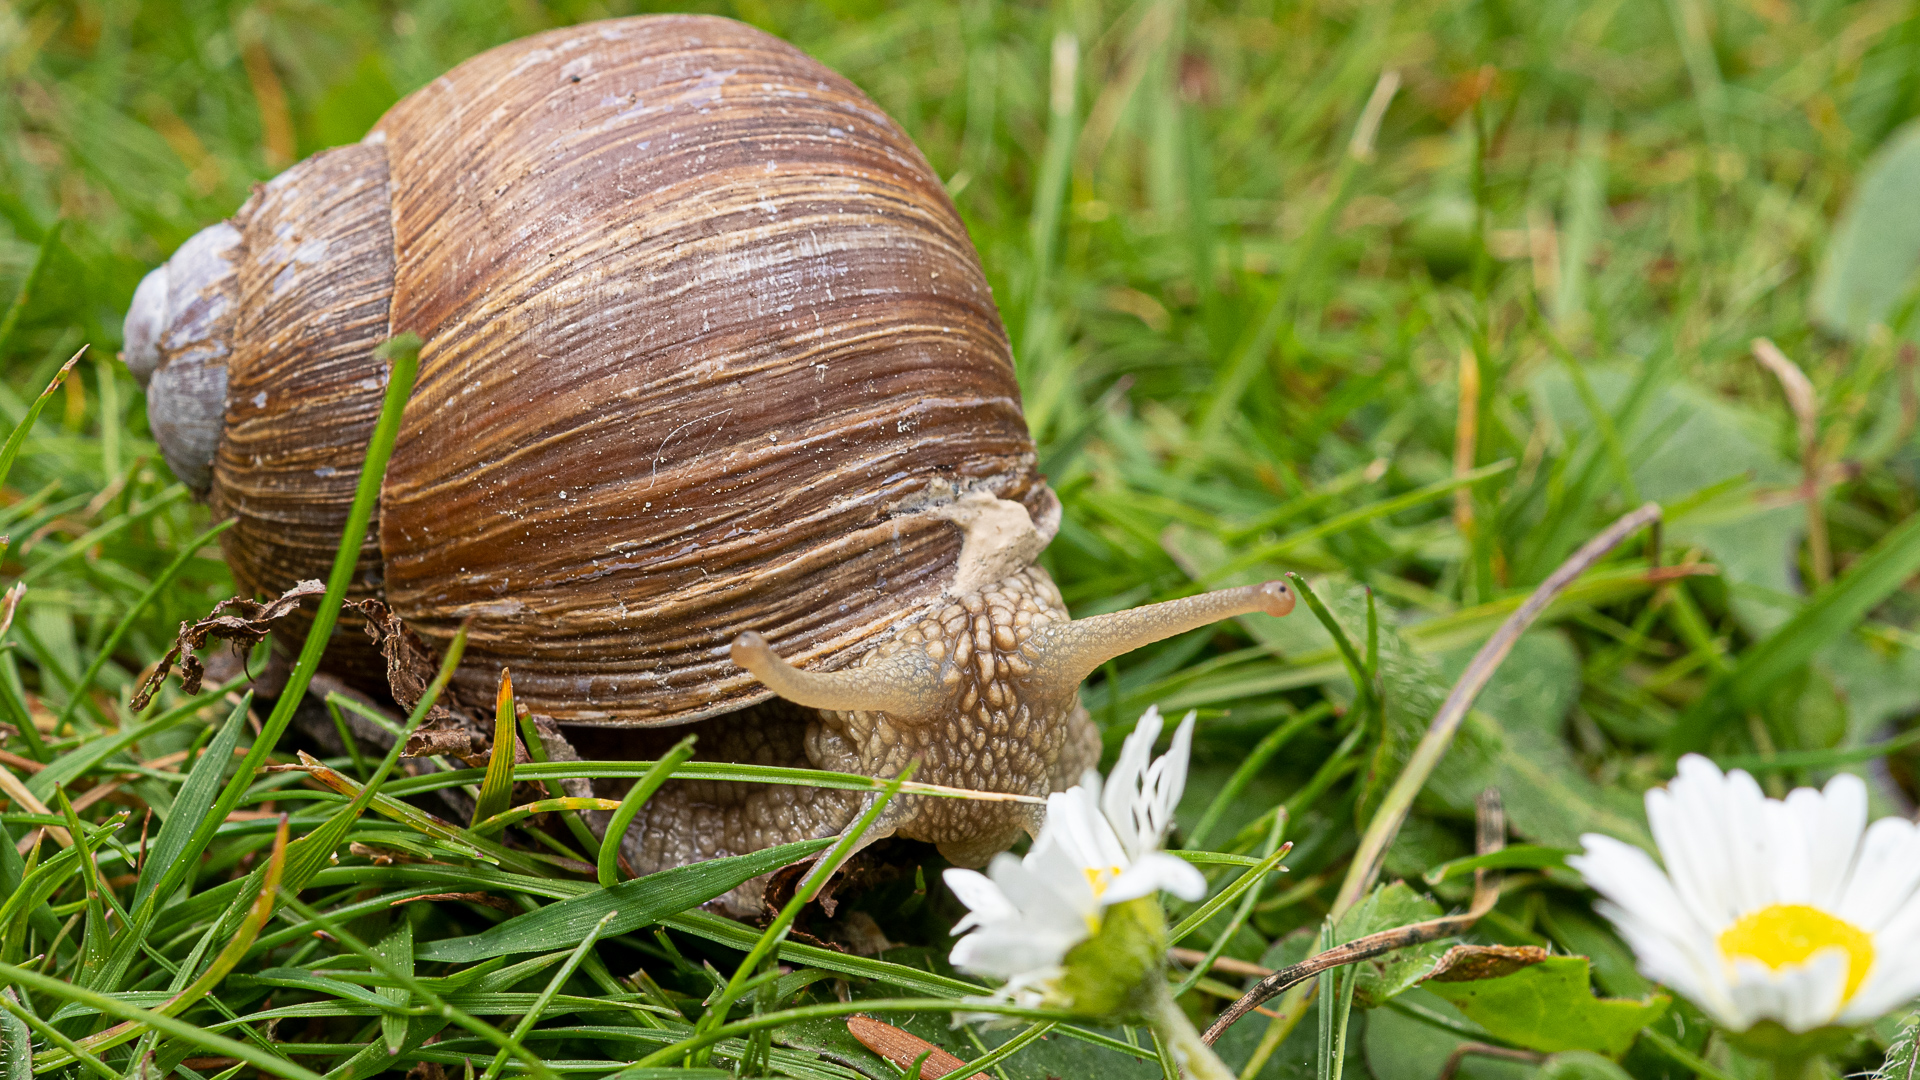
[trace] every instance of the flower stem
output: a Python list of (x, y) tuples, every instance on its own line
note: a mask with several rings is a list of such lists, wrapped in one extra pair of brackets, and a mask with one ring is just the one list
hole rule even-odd
[(1177, 1004), (1162, 974), (1155, 973), (1148, 976), (1149, 986), (1143, 988), (1148, 999), (1147, 1015), (1149, 1026), (1162, 1042), (1171, 1049), (1174, 1059), (1193, 1080), (1238, 1080), (1237, 1074), (1222, 1062)]

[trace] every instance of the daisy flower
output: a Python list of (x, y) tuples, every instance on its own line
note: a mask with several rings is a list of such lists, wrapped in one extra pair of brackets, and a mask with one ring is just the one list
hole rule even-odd
[(1024, 858), (1002, 853), (993, 859), (986, 874), (964, 869), (947, 869), (944, 880), (969, 910), (953, 931), (962, 936), (949, 957), (957, 968), (1006, 981), (1000, 996), (1020, 1004), (1040, 1006), (1064, 974), (1068, 952), (1100, 932), (1106, 912), (1113, 906), (1166, 891), (1187, 900), (1199, 900), (1206, 892), (1205, 878), (1189, 863), (1161, 850), (1186, 781), (1195, 716), (1190, 712), (1175, 732), (1168, 754), (1148, 762), (1164, 723), (1156, 707), (1148, 709), (1124, 744), (1119, 761), (1104, 788), (1098, 774), (1088, 771), (1080, 786), (1050, 795), (1042, 831)]
[(1920, 994), (1920, 829), (1898, 817), (1867, 824), (1866, 786), (1854, 775), (1835, 776), (1822, 791), (1798, 788), (1782, 800), (1767, 798), (1747, 772), (1723, 773), (1706, 758), (1691, 754), (1681, 760), (1675, 781), (1646, 795), (1648, 817), (1665, 871), (1640, 849), (1601, 835), (1584, 835), (1585, 854), (1567, 860), (1603, 898), (1599, 907), (1636, 953), (1642, 973), (1686, 996), (1729, 1031), (1742, 1032), (1768, 1020), (1797, 1035), (1831, 1025), (1856, 1026), (1878, 1018)]

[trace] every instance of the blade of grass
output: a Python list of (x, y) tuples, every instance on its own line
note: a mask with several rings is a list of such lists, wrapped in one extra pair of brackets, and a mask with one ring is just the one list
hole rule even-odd
[(78, 1045), (64, 1033), (26, 1010), (15, 1000), (13, 989), (9, 987), (0, 992), (0, 1004), (21, 1027), (18, 1046), (11, 1045), (7, 1048), (10, 1062), (17, 1056), (24, 1059), (24, 1066), (10, 1069), (11, 1080), (31, 1080), (34, 1074), (29, 1037), (25, 1028), (37, 1032), (67, 1054), (65, 1061), (77, 1061), (105, 1080), (119, 1080), (120, 1074)]
[(1677, 758), (1683, 752), (1705, 749), (1716, 730), (1733, 717), (1753, 708), (1771, 688), (1806, 664), (1814, 654), (1858, 625), (1866, 615), (1920, 570), (1920, 514), (1914, 514), (1880, 539), (1870, 550), (1784, 624), (1742, 654), (1730, 673), (1718, 680), (1677, 720), (1665, 748), (1669, 757)]
[[(1301, 575), (1289, 572), (1286, 576), (1333, 639), (1355, 689), (1358, 703), (1354, 716), (1349, 717), (1349, 722), (1364, 725), (1365, 718), (1378, 712), (1379, 703), (1374, 693), (1374, 680), (1368, 676), (1368, 667), (1354, 647), (1342, 626)], [(1370, 622), (1369, 630), (1374, 632), (1369, 648), (1377, 655), (1377, 632)]]
[(681, 740), (657, 762), (648, 771), (625, 795), (609, 821), (598, 855), (597, 878), (603, 889), (617, 884), (617, 862), (622, 839), (634, 818), (647, 801), (693, 753), (696, 736), (688, 735)]
[[(202, 999), (229, 974), (244, 956), (272, 914), (276, 895), (281, 883), (288, 843), (288, 821), (283, 814), (276, 830), (273, 848), (265, 868), (261, 886), (255, 895), (247, 915), (235, 932), (201, 974), (171, 998), (154, 1009), (156, 1015), (174, 1017)], [(83, 1040), (77, 1045), (85, 1051), (100, 1053), (142, 1034), (149, 1026), (129, 1020)], [(58, 1068), (72, 1059), (46, 1054), (37, 1067), (41, 1069)]]
[[(562, 821), (588, 858), (597, 864), (601, 842), (572, 809), (565, 809), (560, 811)], [(535, 764), (546, 764), (549, 760), (544, 740), (529, 712), (522, 711), (518, 717), (522, 740)], [(546, 780), (544, 786), (552, 800), (566, 798), (567, 794), (557, 780)]]
[[(4, 445), (0, 445), (0, 486), (3, 486), (22, 447), (38, 418), (61, 385), (88, 349), (84, 344), (56, 373), (47, 387), (31, 405), (24, 418), (11, 432)], [(17, 318), (17, 311), (10, 310), (8, 318)], [(24, 297), (24, 290), (22, 295), (16, 298), (15, 305), (19, 304)], [(0, 333), (0, 347), (4, 344), (5, 335)], [(10, 333), (10, 323), (5, 329)]]
[(1200, 821), (1184, 840), (1183, 847), (1190, 849), (1202, 849), (1212, 830), (1257, 774), (1275, 754), (1296, 736), (1332, 712), (1332, 704), (1320, 702), (1286, 721), (1264, 736), (1237, 768), (1204, 813)]
[[(1275, 870), (1291, 849), (1290, 844), (1271, 851), (1232, 883), (1181, 920), (1169, 931), (1168, 944), (1176, 944), (1204, 924), (1225, 907), (1264, 879), (1267, 874)], [(1279, 835), (1285, 827), (1281, 825), (1269, 830), (1271, 835)]]
[(744, 855), (720, 858), (665, 870), (572, 897), (514, 917), (479, 934), (424, 943), (416, 952), (421, 960), (469, 962), (516, 953), (541, 952), (574, 944), (582, 931), (615, 907), (625, 913), (610, 933), (618, 935), (695, 908), (749, 880), (820, 852), (835, 842), (831, 837), (783, 845)]
[[(376, 951), (398, 970), (409, 976), (414, 975), (414, 938), (412, 920), (402, 911), (396, 925), (376, 946)], [(407, 1040), (411, 1018), (398, 1012), (382, 1012), (380, 1023), (385, 1042), (390, 1056), (398, 1055)], [(383, 987), (378, 992), (381, 997), (391, 1002), (398, 1008), (404, 1008), (410, 1004), (411, 994), (403, 987)]]
[[(130, 909), (141, 912), (145, 900), (176, 865), (198, 863), (199, 851), (188, 851), (191, 840), (212, 807), (226, 769), (230, 763), (252, 701), (251, 691), (245, 694), (190, 770), (162, 824), (160, 831), (152, 840), (137, 879)], [(199, 846), (202, 850), (213, 834), (209, 830)], [(176, 880), (184, 881), (186, 872), (183, 868)]]
[[(325, 592), (308, 631), (305, 643), (271, 714), (211, 813), (199, 821), (187, 847), (202, 849), (251, 784), (256, 770), (266, 759), (292, 719), (331, 636), (344, 597), (358, 564), (360, 548), (376, 504), (379, 488), (397, 436), (402, 411), (417, 374), (420, 340), (410, 333), (388, 341), (377, 349), (375, 354), (391, 364), (383, 406), (370, 439), (362, 471)], [(184, 861), (168, 868), (160, 886), (183, 879), (190, 865)], [(148, 903), (168, 890), (162, 887), (149, 894)]]
[[(55, 221), (43, 236), (28, 273), (0, 321), (0, 358), (4, 358), (8, 347), (24, 312), (29, 304), (44, 272), (52, 251), (65, 227), (67, 221), (62, 218)], [(12, 459), (0, 451), (0, 484), (4, 483), (7, 468)], [(32, 427), (32, 412), (22, 427)]]
[[(1171, 991), (1175, 999), (1187, 992), (1206, 974), (1249, 917), (1264, 888), (1267, 873), (1263, 871), (1242, 876), (1252, 879), (1245, 889), (1234, 915), (1206, 951), (1203, 960)], [(1292, 845), (1281, 843), (1288, 819), (1285, 813), (1276, 813), (1263, 855), (1277, 863), (1278, 858), (1284, 857)], [(1196, 929), (1205, 922), (1194, 924)]]
[(1373, 886), (1387, 851), (1412, 806), (1412, 802), (1446, 752), (1472, 704), (1516, 642), (1561, 591), (1633, 533), (1660, 518), (1660, 506), (1650, 502), (1624, 516), (1587, 543), (1550, 575), (1475, 655), (1432, 720), (1427, 731), (1369, 822), (1332, 909), (1331, 916), (1336, 921)]
[(620, 801), (590, 797), (563, 797), (540, 800), (509, 809), (475, 824), (468, 829), (471, 833), (482, 836), (489, 835), (520, 821), (538, 814), (552, 812), (586, 810), (616, 811), (621, 805)]
[(58, 786), (76, 779), (136, 743), (160, 734), (190, 719), (197, 713), (248, 681), (244, 674), (226, 685), (206, 691), (142, 724), (129, 726), (110, 737), (89, 739), (78, 748), (57, 758), (26, 782), (27, 788), (41, 798), (47, 797)]
[(152, 517), (173, 504), (187, 498), (189, 493), (183, 485), (175, 484), (154, 497), (131, 509), (112, 518), (65, 545), (48, 558), (35, 561), (20, 577), (21, 582), (30, 583), (92, 550), (103, 541), (146, 519)]
[(470, 820), (471, 825), (501, 813), (511, 805), (516, 742), (513, 689), (509, 670), (503, 667), (500, 673), (496, 699), (496, 719), (488, 765)]
[(1437, 499), (1459, 489), (1513, 469), (1516, 462), (1503, 460), (1426, 485), (1411, 492), (1350, 510), (1309, 527), (1247, 550), (1203, 576), (1199, 582), (1210, 587), (1231, 576), (1303, 544), (1342, 532), (1378, 518), (1398, 513)]

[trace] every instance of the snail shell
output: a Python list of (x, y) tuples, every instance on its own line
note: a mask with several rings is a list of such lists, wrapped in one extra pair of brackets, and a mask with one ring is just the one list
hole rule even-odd
[[(1073, 623), (1035, 557), (1057, 529), (1059, 505), (1036, 469), (1007, 340), (975, 252), (941, 182), (904, 132), (852, 84), (779, 40), (725, 18), (664, 16), (613, 20), (540, 34), (476, 56), (395, 105), (362, 143), (322, 152), (262, 186), (230, 222), (202, 232), (142, 285), (127, 321), (127, 363), (147, 385), (153, 430), (176, 473), (237, 523), (221, 539), (240, 585), (271, 594), (330, 566), (387, 380), (375, 344), (409, 331), (425, 344), (353, 588), (385, 601), (431, 644), (472, 627), (455, 688), (467, 701), (486, 701), (507, 666), (519, 701), (557, 722), (647, 728), (707, 718), (702, 755), (894, 775), (912, 759), (931, 763), (921, 778), (1036, 797), (1076, 780), (1099, 746), (1076, 694), (1080, 679), (1112, 654), (1235, 613), (1291, 606), (1280, 586), (1238, 589)], [(858, 807), (849, 793), (757, 788), (746, 796), (669, 785), (627, 839), (643, 869), (841, 829)], [(905, 799), (873, 837), (898, 829), (976, 864), (1039, 820), (1032, 805)], [(358, 633), (343, 627), (328, 662), (378, 671)]]
[[(1058, 506), (1035, 469), (1008, 347), (975, 253), (942, 185), (908, 137), (853, 85), (779, 40), (723, 18), (619, 19), (527, 38), (473, 58), (396, 105), (363, 144), (327, 151), (277, 176), (226, 226), (201, 234), (170, 263), (174, 289), (213, 311), (186, 325), (233, 347), (165, 342), (168, 359), (152, 376), (149, 411), (174, 471), (237, 521), (223, 543), (242, 587), (270, 592), (329, 567), (385, 383), (371, 347), (395, 332), (417, 332), (426, 344), (359, 577), (431, 642), (474, 620), (458, 689), (483, 701), (502, 666), (512, 667), (518, 699), (555, 720), (633, 725), (692, 719), (737, 709), (769, 693), (728, 658), (725, 645), (745, 629), (762, 631), (799, 664), (842, 665), (942, 591), (962, 541), (950, 523), (915, 511), (976, 488), (1023, 504), (1048, 535)], [(210, 407), (181, 408), (173, 385), (188, 377)]]

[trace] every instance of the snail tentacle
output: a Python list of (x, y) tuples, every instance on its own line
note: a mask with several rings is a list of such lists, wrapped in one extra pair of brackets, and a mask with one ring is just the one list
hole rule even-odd
[(1261, 612), (1278, 617), (1290, 613), (1296, 599), (1284, 582), (1270, 581), (1261, 584), (1218, 590), (1194, 596), (1076, 620), (1053, 626), (1037, 636), (1037, 678), (1064, 689), (1072, 689), (1107, 661), (1148, 644), (1234, 616)]
[(806, 707), (844, 712), (882, 712), (898, 717), (922, 716), (942, 700), (937, 665), (920, 650), (908, 650), (889, 657), (880, 663), (830, 672), (800, 670), (777, 656), (763, 636), (750, 630), (737, 636), (729, 649), (732, 659), (780, 697)]

